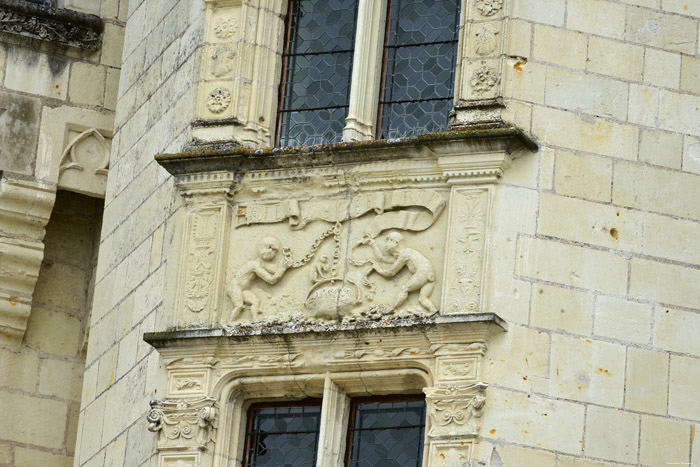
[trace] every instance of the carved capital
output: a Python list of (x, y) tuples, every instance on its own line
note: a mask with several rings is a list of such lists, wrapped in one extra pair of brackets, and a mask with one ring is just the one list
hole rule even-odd
[(165, 400), (166, 401), (154, 400), (150, 402), (151, 408), (147, 418), (149, 424), (148, 430), (158, 434), (157, 450), (176, 449), (178, 450), (192, 448), (203, 450), (211, 449), (217, 427), (218, 405), (215, 399), (206, 397), (195, 399)]
[(471, 436), (477, 436), (480, 426), (480, 421), (486, 400), (483, 394), (488, 384), (481, 382), (466, 384), (448, 384), (424, 389), (432, 426), (427, 436), (434, 438), (445, 438)]
[(176, 185), (180, 194), (189, 205), (219, 203), (230, 199), (234, 194), (237, 188), (237, 180), (233, 173), (222, 171), (217, 171), (177, 176), (175, 179)]

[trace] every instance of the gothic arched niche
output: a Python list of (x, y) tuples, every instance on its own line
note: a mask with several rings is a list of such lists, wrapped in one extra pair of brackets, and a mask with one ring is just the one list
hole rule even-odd
[(82, 132), (69, 143), (63, 153), (60, 166), (58, 184), (60, 188), (97, 197), (104, 197), (109, 164), (110, 144), (98, 130), (93, 128)]

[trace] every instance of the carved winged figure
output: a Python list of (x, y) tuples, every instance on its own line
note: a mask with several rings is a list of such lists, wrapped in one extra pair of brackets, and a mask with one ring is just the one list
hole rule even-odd
[(429, 259), (414, 249), (408, 248), (398, 248), (404, 236), (397, 232), (392, 232), (385, 236), (383, 248), (367, 235), (362, 239), (361, 244), (370, 246), (378, 260), (385, 263), (392, 263), (389, 267), (383, 268), (374, 260), (369, 261), (372, 265), (372, 270), (385, 277), (394, 277), (406, 266), (412, 275), (401, 287), (391, 308), (396, 310), (407, 300), (409, 293), (419, 290), (419, 304), (433, 315), (438, 311), (429, 298), (434, 289), (435, 273), (433, 266)]
[(253, 317), (257, 319), (259, 312), (260, 300), (251, 289), (252, 283), (256, 277), (271, 285), (277, 283), (292, 264), (291, 255), (284, 254), (281, 261), (276, 261), (280, 248), (280, 241), (273, 237), (267, 237), (262, 240), (258, 250), (258, 257), (247, 262), (237, 271), (227, 289), (227, 293), (234, 305), (230, 317), (230, 321), (234, 321), (244, 309), (245, 305), (249, 305)]

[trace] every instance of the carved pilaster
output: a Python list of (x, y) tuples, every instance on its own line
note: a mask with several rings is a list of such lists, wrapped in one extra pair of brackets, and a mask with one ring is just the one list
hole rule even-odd
[(485, 246), (486, 232), (489, 221), (490, 190), (486, 188), (475, 188), (453, 187), (450, 198), (449, 227), (447, 238), (447, 250), (444, 273), (445, 277), (442, 309), (444, 314), (455, 314), (479, 312), (483, 307), (483, 289), (486, 250)]
[(464, 0), (462, 7), (462, 25), (460, 31), (458, 59), (455, 81), (455, 108), (451, 118), (451, 126), (456, 127), (478, 124), (493, 124), (499, 122), (502, 106), (502, 79), (505, 56), (505, 33), (508, 17), (509, 0)]
[(429, 449), (430, 465), (437, 467), (462, 467), (468, 465), (476, 443), (486, 399), (483, 394), (487, 385), (481, 382), (471, 383), (438, 384), (438, 386), (424, 389), (430, 423), (430, 428), (427, 434)]
[(45, 227), (48, 222), (55, 199), (55, 186), (50, 184), (14, 178), (4, 174), (0, 182), (0, 343), (13, 346), (19, 345), (24, 335), (31, 308), (32, 297), (43, 257)]
[(185, 224), (184, 243), (179, 271), (177, 313), (179, 323), (185, 322), (189, 324), (210, 325), (215, 321), (222, 295), (223, 277), (223, 264), (227, 251), (229, 226), (231, 217), (229, 200), (234, 186), (233, 177), (230, 173), (210, 173), (178, 178), (177, 183), (181, 194), (187, 202), (187, 215)]
[(249, 147), (270, 146), (275, 120), (278, 88), (281, 71), (281, 46), (287, 2), (264, 0), (237, 0), (227, 1), (207, 0), (206, 29), (206, 44), (201, 48), (202, 64), (199, 83), (199, 94), (194, 126), (194, 137), (200, 141), (234, 141)]
[(212, 450), (217, 427), (218, 404), (214, 398), (205, 397), (199, 399), (151, 401), (151, 410), (148, 415), (149, 431), (157, 433), (157, 450)]

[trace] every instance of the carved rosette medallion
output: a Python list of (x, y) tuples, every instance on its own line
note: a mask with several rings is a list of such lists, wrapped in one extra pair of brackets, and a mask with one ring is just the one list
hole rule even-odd
[(234, 18), (231, 17), (227, 18), (220, 18), (216, 23), (214, 27), (214, 33), (216, 37), (222, 40), (227, 40), (233, 38), (237, 34), (239, 26), (238, 25), (238, 21)]
[(471, 89), (478, 94), (482, 94), (487, 92), (494, 88), (498, 84), (499, 80), (497, 72), (489, 66), (485, 65), (475, 70), (472, 76), (470, 82)]
[(229, 90), (222, 88), (217, 88), (212, 90), (207, 97), (206, 104), (208, 109), (213, 113), (217, 114), (221, 113), (226, 110), (229, 106), (231, 102), (231, 94)]
[(460, 313), (479, 312), (481, 303), (482, 277), (484, 261), (485, 236), (488, 219), (488, 192), (484, 190), (455, 190), (452, 195), (451, 226), (452, 231), (448, 243), (447, 269), (446, 273), (447, 285), (447, 293), (445, 299), (445, 313)]
[(149, 431), (158, 433), (157, 450), (192, 448), (203, 450), (209, 449), (214, 438), (217, 426), (217, 412), (218, 404), (214, 398), (205, 397), (197, 399), (181, 400), (151, 401), (151, 409), (147, 417)]
[(482, 16), (487, 17), (493, 16), (501, 10), (503, 6), (503, 0), (476, 0), (476, 8)]

